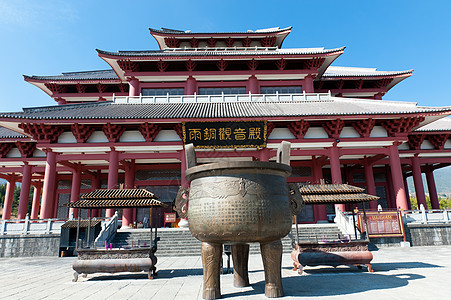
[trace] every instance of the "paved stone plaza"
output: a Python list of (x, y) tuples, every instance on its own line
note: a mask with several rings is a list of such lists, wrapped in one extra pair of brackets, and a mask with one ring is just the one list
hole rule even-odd
[[(72, 263), (77, 258), (0, 258), (0, 299), (160, 299), (201, 299), (202, 277), (202, 266), (200, 257), (165, 257), (159, 259), (157, 266), (159, 270), (158, 277), (149, 281), (145, 273), (122, 273), (118, 275), (100, 274), (92, 274), (85, 278), (80, 277), (78, 282), (72, 282)], [(352, 267), (342, 266), (335, 269), (331, 267), (306, 267), (303, 277), (291, 270), (292, 264), (289, 254), (284, 254), (282, 275), (285, 294), (284, 299), (309, 299), (313, 298), (332, 299), (450, 299), (451, 291), (451, 246), (430, 246), (432, 247), (392, 248), (385, 248), (372, 252), (374, 256), (373, 262), (374, 274)], [(246, 288), (233, 288), (233, 274), (221, 274), (221, 291), (224, 299), (264, 299), (264, 274), (260, 255), (250, 255), (249, 271), (251, 286)]]

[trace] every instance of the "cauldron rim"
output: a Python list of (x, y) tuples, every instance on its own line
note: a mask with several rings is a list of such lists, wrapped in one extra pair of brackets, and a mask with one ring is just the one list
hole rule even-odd
[(205, 172), (208, 173), (212, 171), (223, 170), (230, 170), (237, 169), (235, 170), (252, 169), (273, 170), (277, 172), (285, 173), (287, 178), (291, 173), (292, 168), (288, 165), (280, 163), (273, 162), (251, 161), (221, 161), (223, 162), (212, 163), (195, 166), (190, 168), (185, 171), (185, 176), (188, 180), (192, 180), (194, 177), (198, 177), (199, 173)]

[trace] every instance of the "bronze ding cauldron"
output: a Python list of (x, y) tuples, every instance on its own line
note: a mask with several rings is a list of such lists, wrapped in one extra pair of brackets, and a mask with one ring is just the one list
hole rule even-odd
[(249, 285), (248, 270), (249, 242), (259, 242), (265, 271), (265, 296), (270, 297), (279, 297), (283, 296), (281, 277), (282, 244), (281, 239), (290, 232), (292, 223), (288, 188), (286, 179), (291, 173), (289, 162), (290, 143), (284, 142), (278, 150), (277, 162), (246, 161), (234, 162), (226, 161), (196, 166), (194, 149), (191, 144), (186, 146), (187, 163), (186, 178), (191, 181), (189, 192), (188, 221), (191, 234), (202, 242), (202, 256), (204, 284), (203, 289), (203, 299), (216, 299), (221, 297), (219, 277), (223, 243), (230, 243), (234, 268), (234, 286), (241, 287)]

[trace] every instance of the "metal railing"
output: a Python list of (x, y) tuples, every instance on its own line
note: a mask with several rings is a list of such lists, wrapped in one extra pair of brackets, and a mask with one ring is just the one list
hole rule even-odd
[(208, 103), (253, 102), (289, 102), (312, 101), (324, 101), (329, 100), (332, 98), (330, 91), (327, 93), (312, 93), (290, 94), (278, 94), (280, 93), (272, 94), (231, 94), (209, 95), (169, 95), (169, 94), (161, 96), (117, 96), (113, 94), (113, 102), (116, 104), (145, 104), (168, 103)]
[(67, 220), (53, 219), (30, 219), (28, 213), (25, 219), (3, 220), (0, 221), (0, 235), (17, 235), (40, 234), (61, 234), (61, 227)]

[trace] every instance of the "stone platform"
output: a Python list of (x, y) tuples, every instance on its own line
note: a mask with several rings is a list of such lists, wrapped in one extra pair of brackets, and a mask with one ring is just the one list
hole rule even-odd
[[(430, 247), (394, 248), (385, 248), (372, 252), (374, 256), (373, 262), (374, 274), (353, 267), (341, 266), (336, 268), (324, 266), (308, 267), (304, 269), (305, 275), (299, 276), (296, 271), (292, 271), (292, 261), (289, 254), (283, 254), (282, 274), (285, 297), (280, 299), (446, 299), (451, 293), (451, 286), (449, 282), (451, 275), (451, 246), (428, 246)], [(80, 278), (78, 282), (72, 282), (72, 263), (77, 258), (43, 258), (0, 258), (0, 299), (155, 299), (201, 299), (202, 285), (202, 265), (200, 256), (178, 257), (159, 257), (158, 263), (159, 269), (158, 276), (153, 280), (148, 280), (146, 273), (122, 273), (117, 275), (103, 274), (90, 275), (86, 278)], [(264, 299), (264, 278), (263, 267), (260, 255), (250, 255), (249, 275), (251, 286), (244, 288), (233, 288), (233, 274), (221, 275), (221, 291), (224, 299)]]

